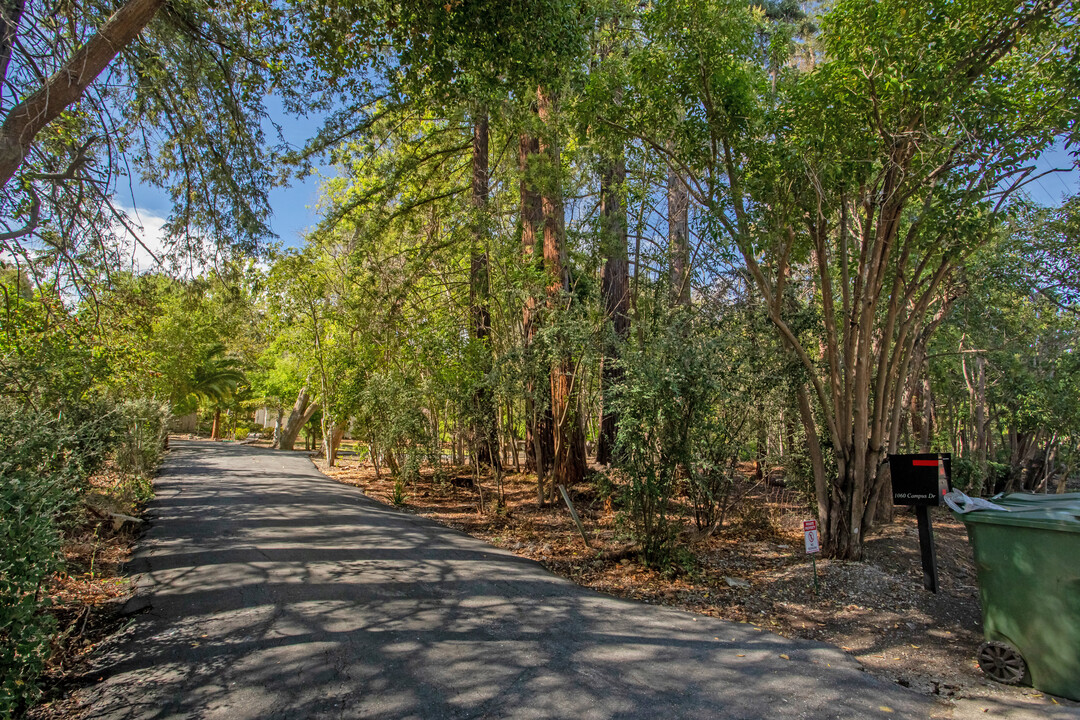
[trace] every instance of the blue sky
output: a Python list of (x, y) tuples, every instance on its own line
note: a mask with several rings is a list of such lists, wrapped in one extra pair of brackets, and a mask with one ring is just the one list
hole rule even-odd
[[(293, 179), (289, 186), (273, 188), (268, 196), (273, 215), (270, 224), (280, 243), (288, 247), (302, 246), (304, 232), (317, 222), (315, 207), (319, 198), (320, 176), (310, 176), (302, 181)], [(146, 233), (152, 236), (170, 213), (172, 203), (164, 190), (136, 181), (131, 191), (125, 185), (117, 195), (117, 202), (126, 208), (134, 207)], [(284, 141), (294, 148), (299, 148), (318, 131), (322, 121), (322, 117), (299, 118), (285, 113), (276, 97), (268, 99), (269, 120), (280, 125)], [(268, 140), (276, 139), (271, 125), (268, 121), (264, 126)], [(321, 172), (328, 174), (333, 172), (333, 168), (321, 168)]]
[[(1035, 201), (1048, 206), (1057, 206), (1065, 197), (1080, 193), (1080, 172), (1074, 166), (1069, 173), (1055, 173), (1036, 180), (1028, 186), (1027, 191)], [(1037, 163), (1037, 173), (1059, 167), (1073, 167), (1073, 160), (1063, 148), (1059, 146), (1044, 154)]]

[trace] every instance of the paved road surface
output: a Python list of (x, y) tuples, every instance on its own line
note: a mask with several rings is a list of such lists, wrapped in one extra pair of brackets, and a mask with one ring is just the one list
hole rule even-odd
[(151, 604), (96, 670), (104, 680), (84, 694), (94, 718), (519, 718), (814, 718), (926, 718), (941, 712), (929, 699), (861, 672), (855, 662), (833, 646), (786, 639), (739, 624), (608, 597), (554, 577), (539, 565), (427, 520), (379, 505), (354, 488), (324, 478), (304, 456), (231, 445), (177, 442), (158, 481), (151, 526), (130, 567), (139, 576), (139, 601)]

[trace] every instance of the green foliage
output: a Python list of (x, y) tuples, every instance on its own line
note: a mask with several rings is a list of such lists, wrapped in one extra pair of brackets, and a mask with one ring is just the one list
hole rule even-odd
[(226, 356), (224, 344), (215, 344), (207, 349), (201, 363), (195, 369), (186, 386), (182, 388), (181, 392), (187, 391), (187, 397), (193, 397), (215, 403), (220, 402), (235, 394), (238, 388), (247, 381), (238, 360)]
[(0, 542), (0, 688), (0, 716), (13, 713), (37, 697), (35, 681), (48, 658), (54, 622), (47, 610), (43, 587), (53, 573), (62, 567), (61, 528), (77, 509), (84, 479), (104, 461), (104, 452), (113, 436), (115, 418), (104, 412), (105, 407), (91, 405), (62, 417), (34, 410), (6, 401), (0, 401), (0, 514), (4, 519)]
[(3, 294), (3, 317), (0, 326), (0, 396), (39, 408), (50, 408), (62, 413), (70, 403), (77, 403), (107, 370), (108, 365), (102, 353), (93, 346), (93, 340), (86, 328), (68, 314), (55, 298), (40, 295), (19, 284), (14, 275), (0, 277), (0, 290)]
[(983, 480), (978, 465), (973, 461), (969, 459), (961, 457), (952, 458), (951, 465), (951, 482), (954, 488), (964, 492), (968, 492), (974, 487), (981, 487)]
[[(134, 180), (166, 190), (174, 202), (166, 229), (165, 248), (151, 248), (164, 268), (255, 249), (269, 236), (267, 194), (272, 181), (271, 147), (263, 131), (266, 99), (274, 79), (279, 78), (286, 35), (281, 5), (261, 2), (210, 3), (199, 0), (180, 0), (159, 11), (134, 41), (121, 48), (107, 71), (35, 138), (16, 175), (0, 192), (0, 256), (19, 258), (29, 276), (92, 296), (100, 290), (100, 277), (108, 279), (132, 254), (135, 243), (128, 231), (138, 226), (138, 217), (115, 200)], [(42, 90), (45, 79), (56, 76), (115, 10), (116, 3), (81, 3), (58, 9), (46, 2), (19, 2), (9, 28), (4, 59), (5, 113)], [(273, 90), (276, 95), (289, 94), (292, 86), (286, 83)]]
[[(986, 247), (973, 255), (963, 272), (965, 291), (934, 340), (927, 374), (944, 416), (934, 444), (953, 450), (971, 492), (1034, 488), (1046, 474), (1066, 477), (1077, 468), (1076, 448), (1080, 447), (1080, 416), (1075, 399), (1080, 388), (1080, 365), (1075, 356), (1080, 327), (1075, 310), (1080, 294), (1080, 260), (1075, 227), (1076, 199), (1055, 210), (1026, 203), (1017, 204), (1004, 227)], [(984, 435), (975, 428), (979, 402), (977, 368), (981, 362), (985, 374), (983, 403)], [(985, 466), (979, 468), (979, 438), (984, 440)], [(974, 464), (973, 476), (965, 477), (966, 462)], [(1001, 438), (991, 449), (990, 438)]]
[(389, 497), (391, 503), (395, 506), (403, 506), (406, 502), (407, 498), (406, 489), (406, 483), (404, 478), (399, 475), (395, 479), (391, 493)]
[[(118, 433), (112, 452), (114, 462), (121, 473), (142, 479), (150, 478), (159, 465), (167, 436), (171, 415), (166, 404), (142, 398), (120, 402), (113, 411), (117, 415)], [(140, 496), (139, 501), (148, 499)]]
[(415, 475), (418, 471), (418, 456), (425, 454), (431, 443), (431, 427), (423, 412), (423, 396), (417, 389), (406, 384), (404, 378), (382, 373), (374, 373), (358, 394), (358, 411), (354, 418), (354, 427), (358, 436), (369, 438), (373, 446), (401, 455), (403, 461), (397, 472), (411, 468), (410, 473)]
[(121, 492), (130, 493), (132, 502), (146, 502), (152, 493), (150, 478), (160, 459), (168, 416), (166, 407), (147, 401), (128, 401), (114, 407), (105, 402), (87, 403), (59, 415), (34, 410), (0, 399), (0, 515), (4, 520), (0, 534), (0, 679), (0, 717), (14, 713), (37, 698), (36, 680), (49, 656), (55, 624), (43, 591), (53, 574), (63, 568), (62, 535), (65, 526), (78, 520), (87, 479), (111, 454), (118, 467), (132, 475)]
[(28, 292), (18, 292), (2, 278), (6, 310), (0, 317), (0, 366), (6, 370), (0, 389), (0, 552), (0, 717), (18, 713), (37, 697), (36, 680), (50, 654), (55, 624), (48, 610), (45, 586), (63, 565), (61, 546), (64, 529), (78, 520), (89, 476), (111, 458), (118, 470), (131, 478), (119, 492), (130, 494), (131, 503), (149, 498), (150, 478), (160, 459), (168, 420), (168, 408), (151, 400), (119, 400), (110, 397), (98, 374), (108, 372), (107, 358), (92, 332), (60, 303)]
[(265, 342), (256, 335), (259, 325), (253, 297), (258, 279), (240, 267), (228, 264), (216, 275), (181, 282), (155, 273), (136, 276), (117, 273), (109, 287), (101, 289), (97, 303), (84, 303), (78, 314), (87, 327), (99, 327), (100, 340), (95, 341), (98, 353), (111, 372), (98, 374), (98, 381), (115, 395), (130, 397), (154, 397), (170, 403), (172, 411), (179, 415), (195, 410), (199, 404), (214, 406), (227, 402), (248, 385), (244, 369), (253, 365)]
[(615, 457), (624, 480), (623, 491), (628, 523), (639, 544), (644, 562), (657, 566), (667, 561), (676, 528), (669, 522), (670, 501), (676, 490), (680, 470), (693, 466), (695, 432), (709, 412), (715, 377), (708, 364), (712, 356), (709, 338), (695, 331), (683, 311), (660, 308), (649, 343), (641, 348), (623, 348), (622, 361), (625, 376), (615, 392), (614, 406), (620, 414)]

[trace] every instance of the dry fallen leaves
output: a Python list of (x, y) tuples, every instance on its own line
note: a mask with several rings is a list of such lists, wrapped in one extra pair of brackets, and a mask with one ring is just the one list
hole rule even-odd
[[(617, 531), (615, 514), (587, 481), (567, 489), (588, 530), (593, 547), (585, 548), (564, 506), (537, 508), (535, 477), (511, 472), (504, 478), (505, 514), (479, 514), (470, 468), (443, 468), (446, 481), (438, 484), (427, 476), (407, 489), (407, 510), (469, 533), (517, 554), (540, 562), (553, 572), (592, 589), (644, 602), (676, 606), (698, 613), (746, 623), (761, 634), (762, 625), (781, 635), (831, 642), (852, 655), (870, 670), (919, 690), (950, 696), (960, 692), (972, 698), (988, 692), (984, 676), (970, 660), (981, 641), (977, 587), (973, 584), (974, 568), (964, 526), (946, 514), (934, 516), (942, 592), (932, 598), (922, 590), (914, 516), (899, 512), (896, 522), (881, 529), (867, 544), (867, 562), (818, 560), (819, 590), (814, 592), (812, 567), (802, 552), (801, 520), (806, 511), (786, 493), (748, 486), (745, 491), (746, 504), (768, 509), (768, 527), (745, 525), (737, 516), (709, 538), (699, 539), (689, 526), (683, 544), (694, 560), (686, 570), (662, 572), (641, 565), (633, 547)], [(386, 473), (377, 479), (372, 467), (344, 457), (339, 468), (323, 471), (340, 481), (360, 487), (371, 498), (382, 501), (394, 483)], [(746, 578), (753, 590), (730, 586), (723, 578)], [(493, 497), (494, 484), (484, 483), (485, 498)]]

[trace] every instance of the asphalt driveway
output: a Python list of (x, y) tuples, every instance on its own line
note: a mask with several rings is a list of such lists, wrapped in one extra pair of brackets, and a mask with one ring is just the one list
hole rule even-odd
[(95, 675), (103, 680), (83, 693), (91, 718), (710, 718), (925, 718), (945, 711), (926, 697), (867, 675), (846, 654), (828, 645), (781, 638), (753, 627), (605, 596), (553, 576), (539, 565), (422, 518), (388, 508), (318, 473), (304, 455), (226, 444), (176, 442), (157, 484), (150, 525), (130, 566), (139, 583), (133, 625), (100, 660)]

